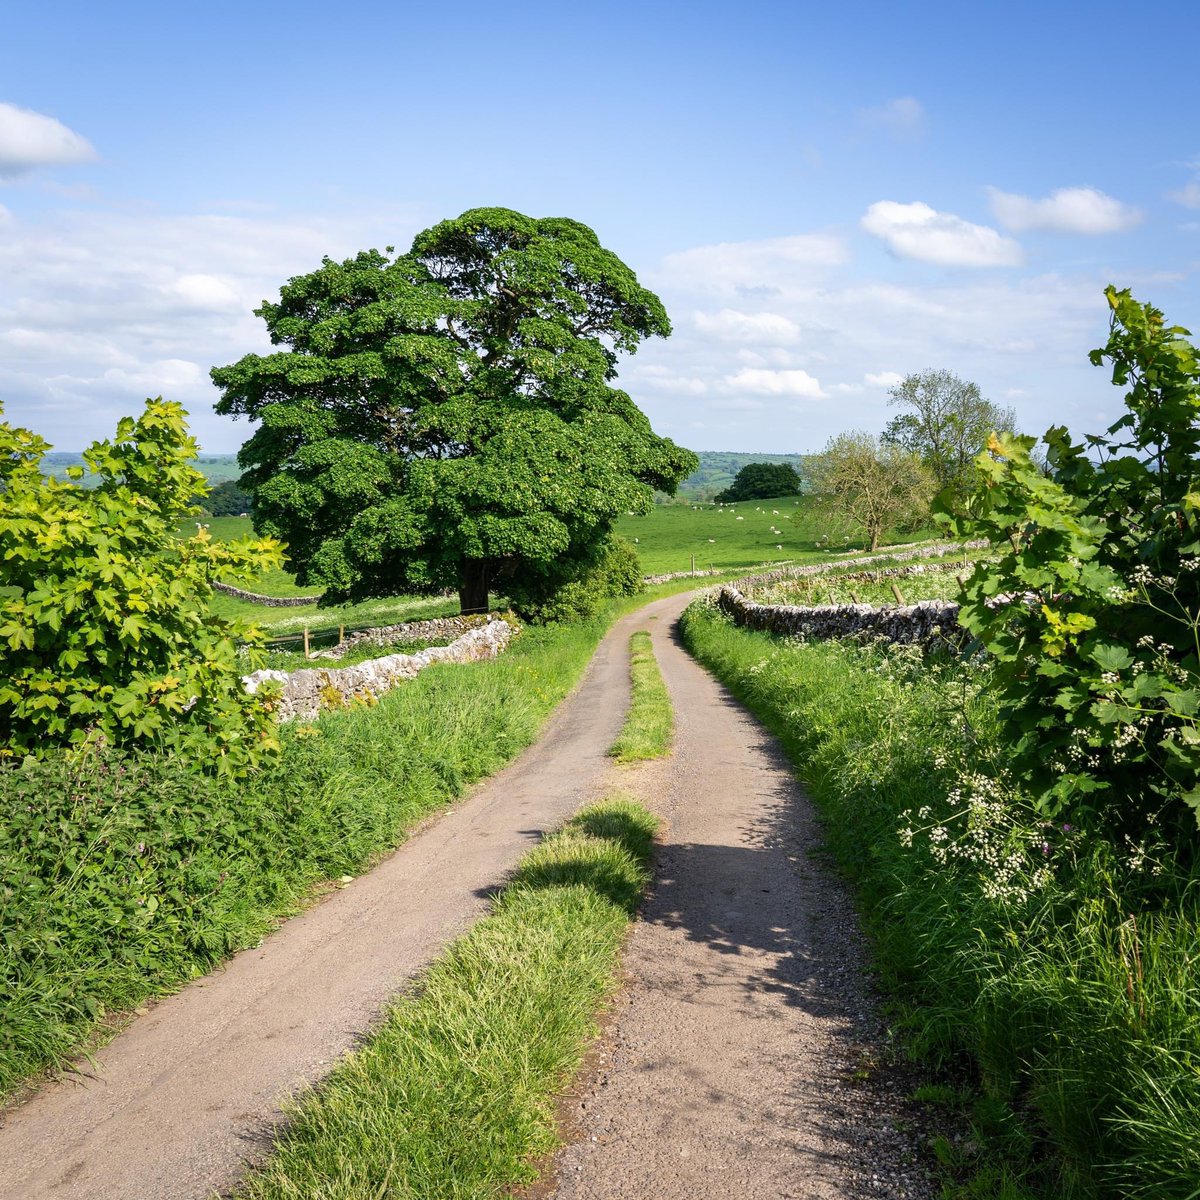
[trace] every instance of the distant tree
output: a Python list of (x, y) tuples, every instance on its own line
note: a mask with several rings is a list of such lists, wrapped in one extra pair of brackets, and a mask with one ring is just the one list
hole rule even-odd
[(729, 487), (715, 496), (717, 502), (724, 503), (771, 498), (799, 494), (801, 490), (801, 480), (793, 467), (786, 463), (750, 463), (740, 469)]
[(212, 487), (202, 505), (213, 517), (235, 516), (250, 512), (253, 504), (253, 495), (236, 481), (225, 481)]
[(651, 509), (655, 487), (669, 493), (698, 463), (693, 454), (658, 436), (628, 395), (614, 386), (618, 352), (633, 352), (644, 338), (670, 334), (662, 302), (583, 224), (560, 218), (534, 219), (508, 209), (475, 209), (419, 234), (407, 255), (366, 251), (287, 282), (278, 301), (258, 308), (279, 351), (211, 371), (223, 394), (217, 411), (260, 422), (238, 456), (255, 499), (255, 527), (283, 538), (300, 583), (323, 583), (332, 597), (356, 597), (457, 587), (464, 610), (484, 608), (491, 587), (519, 590), (533, 606), (601, 567), (617, 516)]
[(953, 498), (962, 498), (974, 485), (977, 478), (975, 459), (985, 448), (991, 432), (1015, 432), (1015, 414), (1011, 408), (1003, 408), (984, 398), (976, 384), (961, 379), (950, 371), (932, 369), (910, 375), (890, 390), (890, 403), (905, 410), (889, 421), (881, 439), (918, 455), (937, 481), (938, 490), (949, 489)]
[(871, 551), (877, 550), (884, 533), (891, 528), (916, 527), (930, 512), (930, 503), (936, 488), (935, 480), (918, 455), (863, 431), (851, 431), (834, 437), (813, 464), (813, 488), (820, 506), (831, 515), (845, 520), (866, 533)]

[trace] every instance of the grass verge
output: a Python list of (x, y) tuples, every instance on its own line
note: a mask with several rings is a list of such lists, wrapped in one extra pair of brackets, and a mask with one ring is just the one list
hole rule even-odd
[(619, 948), (646, 886), (657, 821), (631, 800), (615, 798), (586, 809), (524, 857), (493, 909), (431, 967), (414, 993), (394, 1006), (370, 1041), (292, 1107), (292, 1121), (271, 1158), (237, 1192), (243, 1200), (360, 1200), (364, 1197), (494, 1197), (536, 1177), (535, 1161), (555, 1146), (554, 1096), (577, 1069), (594, 1030), (597, 1011), (614, 989)]
[(670, 752), (673, 733), (673, 708), (654, 654), (650, 634), (644, 630), (633, 633), (630, 642), (631, 668), (631, 702), (628, 714), (621, 730), (609, 753), (622, 764), (661, 757)]
[(295, 912), (327, 881), (361, 873), (402, 842), (414, 826), (532, 744), (551, 711), (574, 687), (612, 620), (650, 600), (686, 589), (686, 581), (622, 599), (592, 622), (525, 630), (498, 660), (434, 666), (382, 697), (377, 706), (329, 713), (315, 724), (286, 726), (280, 761), (240, 784), (213, 780), (178, 758), (111, 755), (76, 761), (63, 756), (0, 770), (0, 1096), (11, 1095), (32, 1075), (60, 1064), (117, 1029), (116, 1015), (209, 970), (233, 952), (260, 941), (281, 919)]
[(1198, 1200), (1200, 1185), (1200, 879), (1143, 845), (1114, 845), (1087, 831), (1043, 820), (1005, 781), (1004, 756), (985, 666), (924, 658), (915, 647), (784, 641), (735, 628), (709, 607), (694, 604), (683, 616), (684, 641), (782, 740), (822, 812), (826, 838), (857, 892), (880, 974), (907, 1048), (941, 1077), (917, 1096), (960, 1125), (960, 1137), (936, 1139), (931, 1149), (945, 1172), (947, 1197)]

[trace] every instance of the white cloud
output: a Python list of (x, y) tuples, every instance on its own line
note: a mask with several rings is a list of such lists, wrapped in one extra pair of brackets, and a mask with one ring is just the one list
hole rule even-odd
[(640, 386), (680, 395), (700, 395), (708, 392), (708, 386), (705, 381), (672, 370), (664, 366), (640, 364), (637, 376)]
[(1142, 218), (1139, 211), (1094, 188), (1078, 187), (1058, 189), (1044, 199), (1035, 199), (994, 188), (988, 188), (993, 213), (1003, 226), (1014, 231), (1045, 230), (1093, 235), (1125, 231), (1137, 225)]
[(700, 311), (694, 314), (694, 324), (699, 331), (713, 337), (732, 342), (773, 344), (794, 342), (799, 335), (799, 327), (787, 317), (771, 312), (749, 313), (726, 308), (714, 313)]
[(864, 382), (868, 385), (879, 388), (890, 388), (895, 387), (902, 383), (904, 376), (891, 370), (878, 373), (867, 373), (864, 377)]
[(1191, 209), (1200, 209), (1200, 181), (1191, 180), (1180, 189), (1168, 193), (1168, 198), (1178, 204)]
[(809, 398), (821, 398), (825, 395), (818, 380), (801, 369), (773, 369), (745, 367), (735, 374), (726, 377), (725, 382), (731, 389), (759, 395), (786, 396)]
[(94, 160), (97, 154), (88, 141), (53, 117), (0, 101), (0, 178), (20, 176), (39, 166), (64, 165)]
[(706, 291), (747, 291), (753, 294), (768, 294), (792, 287), (846, 261), (847, 251), (842, 239), (833, 233), (814, 233), (754, 241), (722, 243), (698, 247), (666, 256), (659, 271), (654, 273), (653, 284), (689, 287)]
[(72, 450), (111, 434), (118, 417), (138, 411), (146, 396), (162, 395), (185, 404), (193, 432), (205, 450), (233, 450), (250, 434), (247, 425), (216, 416), (211, 408), (219, 394), (207, 377), (211, 366), (233, 362), (246, 353), (271, 351), (264, 325), (251, 311), (265, 298), (274, 298), (287, 278), (316, 268), (325, 254), (338, 259), (370, 245), (404, 244), (420, 226), (410, 213), (350, 215), (341, 220), (199, 214), (182, 216), (92, 210), (54, 214), (39, 224), (14, 218), (0, 229), (0, 395), (8, 419), (33, 428), (60, 449)]
[(923, 107), (918, 100), (910, 96), (893, 99), (880, 106), (860, 110), (860, 116), (867, 124), (883, 128), (897, 138), (910, 138), (920, 135), (925, 129), (925, 113)]
[(1001, 235), (992, 228), (971, 223), (953, 214), (939, 212), (923, 202), (903, 203), (880, 200), (870, 206), (861, 221), (861, 228), (882, 240), (897, 256), (948, 266), (990, 267), (1019, 265), (1024, 257), (1018, 243)]
[(246, 300), (229, 280), (206, 274), (186, 274), (179, 277), (165, 289), (167, 293), (182, 300), (188, 307), (208, 311), (220, 311), (230, 309), (245, 309)]
[[(696, 448), (816, 452), (836, 433), (852, 427), (880, 431), (893, 414), (887, 406), (888, 377), (941, 366), (979, 384), (985, 396), (1016, 407), (1018, 427), (1038, 435), (1052, 424), (1064, 424), (1079, 433), (1096, 432), (1120, 414), (1120, 392), (1087, 359), (1088, 350), (1104, 343), (1109, 333), (1103, 275), (953, 275), (935, 282), (917, 277), (901, 282), (865, 277), (858, 271), (770, 299), (769, 310), (792, 321), (800, 331), (797, 341), (779, 347), (749, 346), (712, 337), (682, 320), (671, 339), (652, 339), (620, 367), (621, 384), (645, 410), (657, 430)], [(661, 292), (668, 311), (693, 311), (698, 300), (694, 289), (678, 287)], [(707, 391), (672, 389), (672, 375), (708, 385)], [(1175, 302), (1167, 309), (1170, 318), (1187, 319)], [(657, 370), (657, 382), (651, 385), (645, 372)], [(1021, 389), (1025, 395), (1006, 397), (1008, 389)], [(758, 399), (762, 410), (744, 404)]]

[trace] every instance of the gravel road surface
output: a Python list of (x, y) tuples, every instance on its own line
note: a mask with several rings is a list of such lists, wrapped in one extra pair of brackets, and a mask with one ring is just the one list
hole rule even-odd
[[(282, 1099), (319, 1077), (368, 1030), (387, 1001), (486, 909), (486, 899), (533, 841), (621, 779), (657, 806), (669, 823), (655, 892), (628, 946), (629, 987), (570, 1126), (584, 1133), (556, 1159), (558, 1197), (642, 1200), (930, 1195), (918, 1171), (904, 1164), (912, 1147), (894, 1128), (902, 1107), (884, 1084), (853, 1082), (872, 1057), (878, 1034), (851, 907), (840, 885), (807, 854), (816, 839), (807, 803), (772, 740), (677, 645), (672, 628), (686, 596), (655, 602), (618, 622), (602, 643), (579, 689), (558, 711), (540, 742), (453, 808), (431, 820), (374, 871), (328, 896), (219, 970), (154, 1005), (77, 1072), (7, 1113), (0, 1129), (0, 1198), (7, 1200), (203, 1200), (228, 1189), (270, 1146)], [(648, 627), (677, 709), (678, 745), (672, 758), (633, 771), (614, 767), (606, 754), (628, 707), (628, 636)]]
[(564, 1123), (582, 1135), (557, 1157), (558, 1200), (701, 1200), (797, 1198), (929, 1197), (935, 1194), (918, 1166), (913, 1136), (897, 1129), (907, 1124), (897, 1076), (878, 1070), (881, 1037), (855, 915), (844, 885), (811, 853), (821, 842), (810, 805), (777, 743), (680, 646), (671, 620), (646, 621), (677, 713), (674, 758), (642, 768), (634, 787), (668, 823), (654, 892), (629, 942), (625, 963), (629, 978), (597, 1070)]

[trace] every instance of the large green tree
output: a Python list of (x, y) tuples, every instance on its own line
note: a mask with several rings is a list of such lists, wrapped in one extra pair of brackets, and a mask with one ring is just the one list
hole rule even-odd
[(887, 425), (881, 439), (918, 455), (936, 479), (940, 489), (949, 489), (951, 499), (960, 500), (977, 482), (975, 459), (985, 448), (992, 432), (1015, 432), (1015, 415), (1012, 409), (999, 406), (983, 397), (978, 385), (960, 378), (948, 370), (931, 369), (908, 375), (890, 391), (890, 403), (902, 410)]
[(632, 353), (647, 336), (668, 336), (671, 326), (661, 303), (588, 227), (569, 219), (533, 219), (505, 208), (469, 210), (418, 235), (407, 255), (369, 250), (291, 280), (259, 309), (277, 353), (248, 356), (211, 374), (224, 393), (216, 409), (260, 423), (238, 456), (255, 497), (255, 524), (286, 541), (291, 565), (302, 583), (322, 583), (335, 598), (457, 587), (464, 610), (486, 607), (489, 588), (513, 583), (527, 595), (547, 595), (584, 573), (602, 554), (616, 516), (650, 509), (655, 488), (670, 492), (698, 463), (693, 454), (658, 436), (628, 395), (614, 385), (619, 352)]
[(792, 465), (787, 463), (750, 463), (740, 469), (730, 486), (715, 496), (716, 502), (723, 503), (796, 495), (801, 492), (801, 480)]

